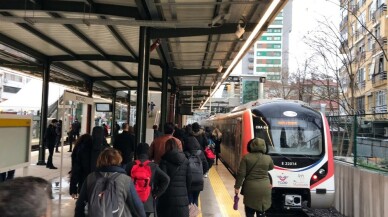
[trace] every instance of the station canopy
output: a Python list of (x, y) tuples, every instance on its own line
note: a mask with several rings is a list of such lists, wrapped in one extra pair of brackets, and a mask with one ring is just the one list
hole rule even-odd
[(163, 70), (168, 71), (169, 90), (174, 86), (179, 92), (182, 105), (191, 104), (192, 89), (194, 97), (193, 102), (195, 107), (200, 107), (213, 91), (226, 79), (238, 62), (281, 10), (288, 1), (278, 0), (260, 0), (256, 1), (242, 0), (233, 1), (211, 0), (1, 0), (0, 9), (0, 66), (11, 68), (41, 77), (43, 73), (45, 63), (50, 63), (50, 81), (57, 82), (86, 92), (86, 83), (93, 82), (93, 91), (103, 96), (110, 96), (113, 91), (136, 90), (138, 71), (140, 27), (148, 27), (151, 41), (149, 90), (161, 91)]

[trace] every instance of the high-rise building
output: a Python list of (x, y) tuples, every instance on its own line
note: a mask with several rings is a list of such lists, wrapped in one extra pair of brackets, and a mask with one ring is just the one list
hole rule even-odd
[[(387, 76), (387, 38), (388, 34), (387, 7), (385, 0), (341, 0), (342, 20), (340, 24), (341, 34), (341, 52), (348, 58), (347, 65), (342, 68), (341, 72), (344, 77), (343, 82), (343, 86), (347, 87), (344, 91), (348, 99), (352, 99), (352, 92), (355, 99), (354, 111), (359, 114), (387, 113), (387, 91), (388, 87)], [(353, 86), (349, 76), (349, 72), (355, 78)]]

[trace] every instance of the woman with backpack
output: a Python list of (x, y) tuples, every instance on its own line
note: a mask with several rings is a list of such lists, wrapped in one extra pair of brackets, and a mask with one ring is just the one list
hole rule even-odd
[(189, 205), (188, 192), (190, 188), (191, 184), (191, 171), (189, 166), (189, 162), (184, 153), (180, 151), (178, 145), (175, 141), (175, 139), (170, 139), (166, 141), (165, 149), (166, 153), (162, 157), (160, 164), (160, 168), (170, 177), (170, 182), (168, 187), (164, 194), (160, 196), (157, 206), (157, 211), (158, 217), (189, 217)]
[(90, 158), (92, 146), (92, 136), (88, 134), (83, 134), (76, 142), (71, 157), (71, 165), (70, 182), (69, 193), (73, 198), (77, 198), (83, 184), (86, 178), (91, 171), (90, 166)]
[(122, 157), (118, 150), (111, 148), (107, 148), (102, 151), (97, 160), (97, 170), (89, 175), (83, 185), (78, 199), (76, 203), (75, 212), (75, 217), (85, 217), (85, 206), (87, 203), (88, 216), (96, 217), (103, 216), (119, 216), (123, 217), (127, 216), (142, 217), (146, 216), (144, 209), (144, 206), (140, 199), (132, 182), (131, 178), (127, 175), (125, 171), (121, 166)]
[[(135, 187), (141, 200), (142, 200), (147, 217), (156, 211), (156, 199), (160, 197), (164, 193), (167, 188), (169, 184), (170, 179), (168, 175), (160, 169), (156, 163), (149, 161), (148, 153), (149, 149), (149, 145), (146, 143), (139, 143), (136, 149), (136, 155), (138, 160), (132, 162), (127, 165), (125, 170), (127, 174), (131, 177), (134, 182)], [(146, 179), (141, 175), (146, 174)], [(146, 181), (149, 185), (144, 185)], [(148, 183), (147, 178), (149, 181)]]
[(265, 154), (266, 152), (266, 145), (264, 140), (260, 138), (255, 138), (248, 142), (248, 154), (244, 156), (240, 163), (236, 178), (235, 187), (235, 194), (237, 195), (241, 186), (242, 186), (241, 194), (244, 195), (243, 202), (245, 206), (245, 212), (247, 217), (252, 217), (256, 214), (257, 217), (265, 217), (265, 211), (271, 207), (271, 190), (272, 192), (270, 181), (268, 174), (268, 171), (273, 169), (274, 165), (271, 157)]
[(189, 161), (189, 166), (191, 170), (192, 176), (192, 180), (190, 189), (189, 194), (189, 202), (194, 204), (198, 206), (198, 200), (200, 192), (203, 190), (204, 186), (203, 174), (206, 174), (208, 171), (208, 163), (203, 151), (201, 150), (200, 145), (197, 140), (194, 136), (188, 136), (185, 140), (185, 148), (184, 152)]

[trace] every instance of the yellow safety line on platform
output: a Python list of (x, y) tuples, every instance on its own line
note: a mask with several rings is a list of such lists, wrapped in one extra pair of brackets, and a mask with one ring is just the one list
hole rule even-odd
[(212, 167), (209, 172), (209, 176), (210, 182), (216, 197), (221, 213), (223, 217), (241, 217), (239, 211), (233, 209), (233, 201), (226, 188), (224, 184), (214, 167)]
[(31, 119), (0, 119), (0, 127), (26, 127), (31, 125)]
[(198, 201), (198, 207), (199, 207), (201, 212), (200, 213), (198, 216), (198, 217), (202, 217), (202, 214), (201, 201), (199, 196)]

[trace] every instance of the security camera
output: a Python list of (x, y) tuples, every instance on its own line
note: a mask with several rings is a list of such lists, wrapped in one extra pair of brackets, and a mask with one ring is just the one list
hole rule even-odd
[(218, 73), (221, 73), (223, 69), (223, 66), (221, 65), (220, 64), (217, 70)]
[(238, 39), (240, 39), (245, 32), (245, 28), (243, 26), (242, 28), (240, 24), (237, 25), (237, 29), (235, 33), (235, 34)]

